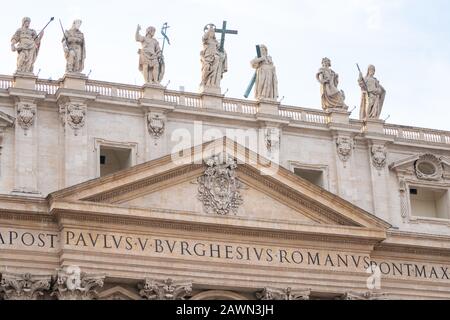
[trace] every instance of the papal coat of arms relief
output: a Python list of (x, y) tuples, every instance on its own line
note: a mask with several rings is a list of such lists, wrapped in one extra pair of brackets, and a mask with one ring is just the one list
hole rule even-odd
[(207, 168), (203, 176), (198, 178), (199, 188), (198, 198), (203, 204), (205, 209), (208, 213), (212, 213), (220, 215), (227, 215), (231, 213), (236, 214), (239, 207), (243, 202), (240, 192), (242, 185), (238, 180), (236, 176), (237, 163), (234, 159), (228, 155), (216, 155), (206, 161)]

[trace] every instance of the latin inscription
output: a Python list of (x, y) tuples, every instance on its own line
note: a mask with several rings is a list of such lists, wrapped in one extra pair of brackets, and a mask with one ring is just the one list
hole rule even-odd
[(336, 252), (328, 252), (299, 248), (285, 248), (230, 244), (201, 241), (171, 239), (154, 236), (144, 236), (65, 230), (61, 233), (9, 230), (0, 229), (0, 249), (26, 249), (51, 251), (52, 249), (67, 248), (108, 251), (118, 253), (126, 253), (160, 257), (184, 257), (188, 259), (201, 259), (205, 260), (265, 265), (270, 266), (281, 266), (311, 268), (326, 270), (357, 271), (363, 272), (371, 267), (377, 267), (383, 275), (391, 277), (402, 277), (450, 281), (450, 267), (444, 266), (422, 264), (402, 262), (374, 261), (370, 256)]

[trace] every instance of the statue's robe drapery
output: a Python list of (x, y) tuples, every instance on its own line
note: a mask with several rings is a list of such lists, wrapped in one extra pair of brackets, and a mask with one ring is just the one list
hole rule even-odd
[(256, 99), (265, 99), (276, 100), (278, 97), (278, 82), (276, 73), (276, 69), (270, 56), (263, 56), (265, 57), (255, 59), (251, 61), (252, 67), (256, 69), (256, 73), (255, 94)]
[(211, 38), (207, 32), (203, 37), (203, 49), (201, 52), (202, 74), (202, 81), (201, 85), (207, 87), (220, 87), (220, 83), (224, 73), (228, 71), (227, 58), (226, 52), (220, 52), (218, 42), (215, 38)]
[(85, 45), (84, 34), (79, 30), (72, 29), (65, 31), (65, 36), (62, 41), (65, 42), (68, 50), (66, 53), (66, 58), (67, 62), (66, 69), (67, 72), (82, 72), (84, 69), (84, 63), (86, 56), (86, 47)]
[(322, 106), (324, 110), (335, 108), (339, 108), (348, 109), (345, 103), (345, 95), (343, 91), (338, 89), (339, 80), (339, 76), (332, 69), (323, 67), (319, 71), (316, 76), (317, 80), (321, 83), (321, 96)]
[[(136, 40), (142, 43), (142, 49), (139, 49), (139, 70), (142, 72), (148, 73), (148, 82), (160, 83), (164, 76), (165, 67), (161, 49), (158, 41), (153, 38), (148, 36), (144, 37), (139, 35), (138, 34)], [(143, 66), (148, 66), (148, 70), (143, 70), (146, 68)]]
[(17, 49), (18, 54), (17, 63), (17, 72), (33, 73), (34, 68), (34, 64), (37, 58), (39, 52), (40, 46), (40, 37), (38, 37), (36, 31), (32, 29), (23, 28), (19, 28), (12, 37), (11, 41), (18, 44)]
[(375, 77), (371, 76), (364, 77), (364, 81), (361, 77), (358, 81), (362, 89), (362, 93), (360, 115), (360, 120), (376, 119), (380, 118), (385, 99), (386, 93), (385, 89), (381, 86), (379, 82)]

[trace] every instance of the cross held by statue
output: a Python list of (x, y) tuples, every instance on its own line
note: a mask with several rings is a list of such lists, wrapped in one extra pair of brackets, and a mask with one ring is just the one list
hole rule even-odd
[(219, 51), (223, 53), (224, 51), (224, 47), (226, 34), (230, 34), (237, 35), (239, 31), (235, 30), (227, 30), (227, 21), (223, 21), (222, 29), (217, 29), (214, 24), (209, 24), (205, 27), (205, 31), (209, 26), (213, 26), (215, 28), (215, 32), (221, 34), (221, 39)]

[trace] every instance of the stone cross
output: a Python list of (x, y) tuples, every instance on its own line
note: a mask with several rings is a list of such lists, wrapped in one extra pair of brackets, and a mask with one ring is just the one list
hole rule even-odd
[(215, 29), (215, 32), (221, 34), (220, 51), (221, 52), (223, 53), (224, 51), (224, 47), (226, 34), (232, 34), (237, 35), (239, 31), (235, 30), (227, 30), (227, 21), (223, 21), (223, 24), (222, 29)]

